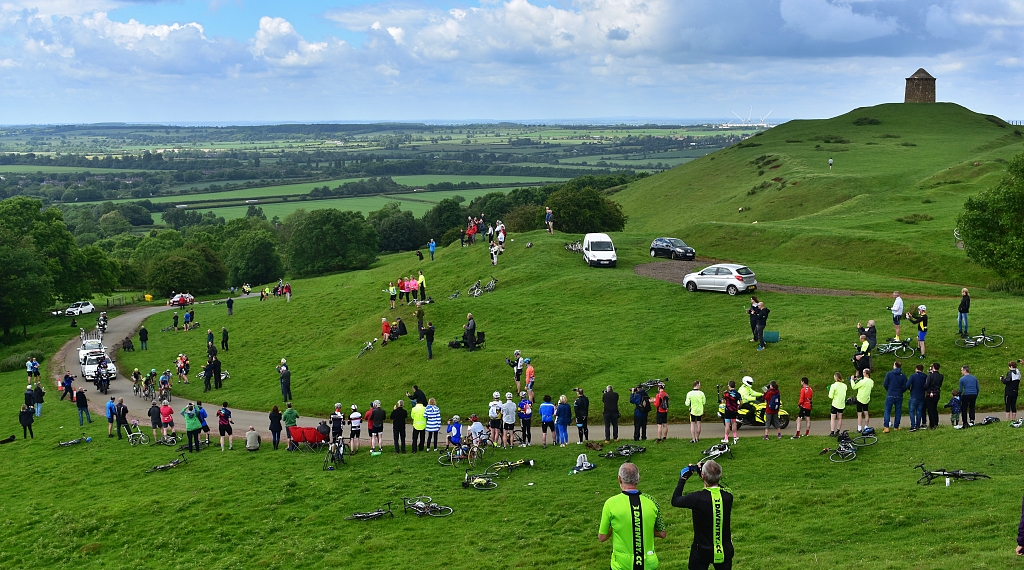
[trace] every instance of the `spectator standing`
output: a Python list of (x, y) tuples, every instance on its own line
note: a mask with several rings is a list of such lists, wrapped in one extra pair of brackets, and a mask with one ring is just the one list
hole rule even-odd
[[(386, 291), (389, 296), (390, 306), (390, 310), (395, 310), (396, 306), (395, 304), (397, 295), (398, 295), (398, 290), (393, 282), (389, 282), (388, 288)], [(386, 337), (384, 340), (386, 341)]]
[(855, 377), (850, 379), (851, 388), (856, 391), (857, 432), (860, 433), (865, 428), (869, 427), (869, 404), (874, 382), (870, 376), (871, 370), (867, 368), (862, 371), (860, 379)]
[(114, 438), (113, 430), (116, 417), (116, 408), (115, 397), (110, 397), (110, 400), (106, 403), (105, 408), (106, 417), (108, 421), (108, 438)]
[(342, 403), (335, 403), (334, 411), (330, 416), (330, 421), (332, 430), (331, 435), (332, 440), (335, 440), (340, 437), (343, 437), (343, 431), (345, 423), (345, 415), (342, 409)]
[(44, 402), (45, 392), (40, 381), (36, 381), (34, 391), (34, 399), (35, 417), (41, 417), (42, 407)]
[(172, 326), (174, 331), (178, 330), (179, 317), (177, 312), (174, 312), (172, 318)]
[(1016, 407), (1018, 398), (1018, 394), (1021, 378), (1021, 374), (1015, 361), (1010, 361), (1008, 365), (1009, 371), (1000, 379), (1004, 386), (1004, 400), (1006, 416), (1006, 421), (1017, 421), (1017, 411)]
[(659, 443), (667, 439), (668, 426), (667, 422), (669, 406), (669, 396), (665, 390), (664, 385), (659, 385), (658, 390), (653, 402), (653, 407), (656, 412), (656, 416), (657, 436), (656, 443)]
[[(673, 507), (691, 509), (694, 538), (691, 544), (688, 567), (692, 570), (706, 570), (712, 565), (718, 570), (731, 569), (734, 550), (731, 538), (731, 512), (734, 501), (733, 495), (719, 487), (722, 473), (721, 466), (713, 460), (709, 460), (700, 465), (691, 465), (681, 471), (681, 475), (671, 499)], [(703, 481), (704, 489), (683, 495), (683, 490), (689, 478), (696, 473)]]
[(213, 361), (211, 357), (203, 368), (204, 392), (208, 392), (212, 389), (211, 385), (211, 381), (213, 376)]
[(226, 302), (228, 316), (232, 316), (233, 314), (233, 308), (234, 302), (233, 298), (229, 297)]
[(553, 213), (550, 207), (545, 207), (545, 225), (548, 233), (553, 235)]
[(951, 425), (956, 429), (963, 427), (959, 424), (962, 408), (958, 390), (953, 390), (951, 394), (951, 400), (943, 407), (950, 408), (951, 414), (950, 421), (951, 419)]
[(168, 436), (168, 430), (170, 430), (170, 436), (175, 436), (175, 427), (173, 418), (174, 416), (174, 410), (170, 406), (168, 400), (163, 400), (160, 409), (160, 415), (162, 430), (162, 436), (166, 439)]
[(33, 440), (34, 438), (34, 434), (32, 430), (32, 425), (34, 421), (34, 413), (28, 405), (22, 405), (19, 415), (19, 421), (23, 429), (23, 439), (28, 439), (30, 435)]
[(417, 453), (417, 451), (424, 451), (426, 421), (425, 412), (426, 408), (423, 402), (414, 398), (416, 401), (411, 411), (411, 415), (413, 424), (412, 439), (412, 453)]
[(438, 436), (441, 426), (441, 413), (434, 398), (430, 398), (427, 405), (424, 410), (424, 418), (426, 423), (425, 427), (426, 433), (426, 446), (428, 451), (432, 448), (433, 452), (437, 452)]
[(147, 330), (144, 325), (140, 327), (139, 335), (140, 345), (141, 350), (148, 350), (148, 342), (149, 334)]
[(358, 405), (352, 403), (351, 408), (351, 413), (349, 414), (350, 436), (350, 446), (353, 453), (358, 451), (360, 445), (360, 441), (362, 419), (362, 415), (358, 410)]
[(630, 403), (634, 405), (634, 441), (647, 440), (647, 435), (646, 433), (647, 429), (648, 418), (651, 407), (650, 399), (646, 390), (631, 388)]
[(61, 384), (63, 388), (63, 392), (60, 399), (62, 402), (66, 396), (69, 397), (70, 402), (74, 400), (73, 384), (74, 376), (72, 376), (70, 372), (66, 372), (62, 379)]
[(959, 392), (961, 403), (961, 414), (962, 418), (961, 427), (973, 427), (975, 416), (975, 406), (980, 391), (978, 379), (970, 373), (970, 369), (969, 365), (963, 365), (961, 369), (962, 375), (959, 381)]
[(208, 329), (207, 334), (207, 341), (208, 345), (212, 345), (212, 344), (214, 340), (214, 335), (212, 331), (212, 329)]
[(846, 396), (847, 392), (846, 385), (843, 381), (840, 373), (834, 373), (834, 381), (829, 388), (828, 395), (831, 401), (830, 418), (830, 436), (833, 437), (842, 431), (842, 420), (846, 402)]
[(435, 260), (434, 259), (435, 252), (436, 248), (436, 244), (434, 240), (434, 239), (431, 238), (428, 244), (431, 261)]
[(730, 428), (733, 434), (733, 441), (734, 445), (738, 443), (738, 411), (742, 397), (736, 389), (736, 384), (734, 380), (730, 380), (726, 389), (721, 396), (724, 407), (723, 419), (725, 432), (722, 443), (728, 443)]
[(290, 282), (284, 284), (284, 291), (286, 298), (286, 302), (290, 302), (290, 300), (292, 293), (292, 288), (290, 284)]
[(292, 400), (292, 395), (290, 385), (290, 371), (285, 358), (282, 358), (280, 364), (277, 368), (279, 375), (279, 379), (283, 400), (286, 402)]
[(185, 423), (189, 454), (192, 453), (194, 443), (196, 453), (200, 452), (199, 441), (199, 434), (201, 430), (201, 423), (198, 412), (193, 404), (189, 403), (181, 412), (185, 419)]
[(490, 255), (492, 266), (497, 266), (498, 262), (498, 256), (500, 253), (500, 247), (496, 244), (491, 244), (488, 250)]
[(376, 441), (377, 452), (381, 454), (383, 450), (382, 443), (382, 435), (384, 428), (384, 424), (387, 418), (387, 413), (382, 409), (380, 400), (375, 400), (372, 405), (372, 409), (370, 413), (370, 419), (373, 423), (373, 427), (371, 431), (371, 453), (373, 450)]
[(918, 333), (918, 346), (920, 353), (918, 359), (924, 359), (926, 349), (925, 344), (925, 340), (928, 330), (928, 318), (925, 305), (921, 305), (917, 309), (919, 315), (915, 317), (910, 313), (906, 313), (906, 318), (917, 325)]
[(511, 449), (513, 446), (518, 410), (518, 405), (513, 399), (512, 391), (505, 394), (506, 401), (502, 405), (502, 418), (503, 424), (502, 429), (503, 445)]
[(693, 383), (693, 389), (687, 393), (684, 403), (690, 410), (690, 428), (691, 438), (690, 443), (696, 443), (700, 440), (702, 419), (704, 408), (706, 404), (706, 396), (701, 390), (701, 385), (699, 381)]
[(529, 398), (527, 392), (523, 391), (519, 392), (520, 400), (517, 409), (517, 415), (520, 420), (521, 426), (521, 447), (529, 447), (532, 441), (532, 431), (531, 427), (533, 408), (532, 410), (533, 402)]
[(758, 320), (758, 305), (759, 301), (756, 296), (751, 296), (751, 305), (746, 311), (749, 317), (749, 323), (752, 335), (750, 342), (756, 342), (758, 341), (756, 328)]
[(28, 384), (24, 393), (24, 404), (34, 411), (35, 401), (35, 394), (33, 386), (30, 379)]
[(432, 345), (434, 341), (435, 333), (435, 328), (432, 323), (428, 321), (427, 326), (422, 332), (426, 344), (428, 356), (428, 360), (432, 360)]
[(524, 364), (526, 365), (525, 374), (525, 385), (526, 391), (530, 400), (534, 402), (534, 392), (535, 370), (530, 358), (524, 358)]
[(425, 284), (425, 278), (422, 271), (418, 271), (418, 276), (417, 281), (420, 297), (421, 300), (426, 301)]
[(764, 350), (765, 346), (764, 336), (763, 335), (767, 320), (770, 310), (766, 308), (763, 302), (758, 302), (758, 318), (755, 335), (759, 343), (757, 350), (759, 351)]
[(893, 429), (898, 431), (902, 412), (903, 393), (908, 389), (908, 380), (901, 368), (902, 362), (896, 361), (892, 370), (887, 373), (883, 381), (883, 387), (887, 393), (883, 418), (883, 433), (889, 433), (891, 412), (893, 412), (894, 420), (892, 425)]
[(472, 313), (467, 313), (467, 322), (464, 326), (465, 333), (464, 335), (467, 348), (469, 352), (474, 352), (476, 341), (476, 323)]
[(781, 407), (781, 398), (778, 386), (775, 381), (771, 381), (767, 390), (764, 395), (764, 399), (766, 406), (764, 414), (765, 428), (765, 440), (769, 439), (769, 431), (771, 427), (777, 428), (777, 439), (781, 439), (782, 437), (778, 414)]
[(406, 453), (406, 424), (408, 417), (408, 413), (404, 406), (403, 400), (399, 400), (390, 415), (393, 431), (393, 438), (395, 454)]
[[(618, 420), (620, 415), (618, 407), (619, 398), (619, 394), (614, 391), (612, 385), (607, 385), (602, 395), (604, 425), (606, 438), (605, 443), (608, 444), (613, 439), (617, 442), (619, 438), (618, 433)], [(528, 380), (528, 387), (530, 383)]]
[(635, 464), (628, 462), (621, 465), (618, 471), (618, 481), (622, 493), (615, 494), (604, 503), (598, 537), (598, 541), (603, 543), (612, 537), (612, 552), (610, 570), (625, 570), (656, 569), (660, 563), (654, 549), (654, 537), (663, 538), (667, 536), (666, 525), (658, 504), (650, 497), (636, 489), (640, 479), (639, 470)]
[(809, 385), (809, 379), (806, 377), (802, 377), (798, 401), (798, 415), (796, 423), (796, 434), (790, 439), (796, 439), (800, 437), (800, 427), (802, 419), (806, 419), (806, 424), (804, 436), (808, 436), (811, 423), (810, 415), (812, 406), (813, 390)]
[(968, 316), (970, 308), (971, 299), (967, 288), (962, 288), (961, 293), (962, 297), (958, 307), (958, 332), (962, 339), (963, 338), (969, 337), (968, 328), (969, 321)]
[(892, 313), (892, 317), (895, 333), (895, 340), (898, 341), (899, 339), (901, 324), (901, 320), (904, 314), (904, 304), (899, 292), (900, 291), (893, 291), (893, 303), (889, 309)]
[(927, 376), (924, 372), (924, 365), (918, 364), (915, 368), (915, 372), (908, 378), (908, 389), (910, 393), (910, 398), (908, 409), (911, 425), (910, 432), (915, 432), (923, 427), (925, 385), (927, 380)]
[(213, 372), (214, 384), (215, 389), (222, 389), (222, 375), (221, 362), (217, 356), (213, 356), (212, 359)]
[(579, 438), (578, 444), (582, 444), (589, 439), (588, 417), (589, 415), (589, 398), (584, 393), (583, 388), (576, 388), (577, 397), (573, 404)]
[(283, 427), (281, 424), (282, 417), (281, 410), (278, 409), (278, 406), (273, 406), (270, 410), (269, 418), (270, 422), (270, 440), (273, 444), (273, 450), (276, 451), (281, 443), (281, 431)]
[(938, 402), (941, 395), (941, 389), (944, 379), (943, 375), (939, 372), (940, 364), (937, 361), (930, 366), (925, 385), (925, 408), (928, 420), (928, 429), (933, 430), (939, 425)]
[(122, 439), (122, 435), (125, 431), (127, 429), (128, 423), (127, 415), (129, 411), (122, 398), (118, 398), (115, 408), (116, 430), (118, 433), (118, 440)]
[[(228, 407), (228, 402), (224, 401), (221, 408), (217, 411), (221, 451), (224, 452), (224, 441), (225, 435), (228, 439), (228, 449), (233, 451), (233, 434), (231, 412)], [(295, 426), (294, 419), (299, 415), (288, 405), (289, 410), (285, 412), (284, 416), (287, 427), (288, 415), (288, 411), (292, 411), (294, 415), (291, 426)], [(198, 433), (197, 435), (197, 444), (198, 442)]]
[(542, 449), (546, 447), (547, 432), (550, 430), (552, 432), (553, 444), (557, 444), (558, 437), (555, 429), (554, 418), (555, 420), (556, 407), (551, 401), (551, 395), (544, 395), (543, 401), (539, 407), (539, 411), (541, 420), (542, 436)]
[(568, 403), (566, 395), (562, 394), (559, 399), (555, 414), (555, 421), (557, 432), (556, 441), (560, 447), (565, 447), (568, 439), (568, 434), (567, 429), (572, 416), (571, 408)]
[(154, 443), (158, 440), (157, 431), (162, 428), (160, 408), (156, 400), (153, 400), (147, 414), (151, 421), (151, 425)]
[(419, 340), (424, 340), (425, 333), (424, 324), (424, 311), (422, 307), (422, 302), (417, 302), (416, 307), (414, 312), (414, 316), (416, 317)]
[(228, 351), (229, 338), (229, 334), (226, 327), (222, 327), (221, 338), (221, 350)]
[(488, 405), (488, 416), (489, 422), (488, 424), (490, 441), (497, 446), (503, 446), (504, 444), (501, 431), (502, 427), (501, 414), (502, 416), (502, 404), (500, 398), (500, 392), (494, 391), (492, 395), (492, 400)]
[(211, 430), (208, 424), (208, 413), (203, 407), (202, 402), (197, 400), (196, 403), (197, 412), (201, 425), (201, 431), (205, 438), (205, 444), (209, 445), (210, 441), (209, 436)]

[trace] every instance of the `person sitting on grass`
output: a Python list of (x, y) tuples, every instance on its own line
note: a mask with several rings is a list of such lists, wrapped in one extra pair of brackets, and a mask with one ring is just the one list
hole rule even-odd
[(261, 437), (254, 427), (255, 426), (250, 426), (246, 434), (246, 442), (245, 446), (247, 451), (254, 452), (259, 450), (261, 443)]

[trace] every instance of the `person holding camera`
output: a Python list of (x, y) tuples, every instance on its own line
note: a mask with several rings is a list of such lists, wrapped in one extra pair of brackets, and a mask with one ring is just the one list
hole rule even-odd
[(617, 442), (619, 438), (618, 433), (618, 420), (620, 415), (618, 407), (619, 395), (614, 391), (612, 385), (607, 385), (602, 396), (604, 425), (605, 427), (605, 443), (609, 444), (612, 437)]
[(642, 568), (658, 568), (659, 561), (654, 549), (654, 538), (666, 538), (667, 534), (665, 521), (657, 502), (637, 489), (640, 478), (638, 468), (634, 463), (626, 462), (618, 469), (618, 482), (622, 492), (614, 495), (604, 502), (598, 537), (598, 541), (603, 543), (612, 537), (612, 554), (610, 564), (610, 570), (636, 570)]
[[(733, 497), (731, 493), (720, 488), (719, 484), (722, 474), (721, 466), (712, 459), (695, 465), (689, 465), (681, 471), (679, 480), (672, 496), (671, 502), (674, 507), (691, 509), (694, 537), (691, 547), (688, 566), (689, 570), (707, 570), (712, 564), (716, 570), (731, 570), (734, 551), (731, 536), (731, 512), (733, 504)], [(699, 491), (683, 494), (683, 490), (689, 478), (696, 474), (703, 480), (704, 488)]]
[(506, 359), (506, 363), (513, 369), (514, 375), (514, 380), (516, 387), (516, 392), (521, 391), (521, 379), (525, 363), (520, 350), (515, 350), (511, 359)]
[(646, 390), (635, 388), (631, 388), (630, 403), (635, 406), (634, 413), (634, 441), (647, 440), (647, 426), (649, 413), (651, 409), (651, 404), (650, 399)]
[(574, 389), (577, 395), (573, 405), (579, 437), (578, 446), (589, 440), (589, 430), (587, 420), (589, 413), (589, 400), (584, 394), (583, 389), (578, 387)]

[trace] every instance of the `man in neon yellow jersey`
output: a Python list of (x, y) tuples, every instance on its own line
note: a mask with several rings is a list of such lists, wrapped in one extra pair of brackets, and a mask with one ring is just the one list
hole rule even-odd
[(605, 542), (611, 536), (613, 549), (610, 566), (610, 570), (656, 570), (659, 564), (653, 543), (654, 537), (665, 538), (667, 534), (664, 520), (659, 507), (655, 500), (646, 494), (641, 494), (637, 488), (639, 481), (639, 471), (635, 464), (627, 462), (619, 468), (618, 480), (622, 493), (609, 498), (604, 504), (598, 537), (599, 542)]

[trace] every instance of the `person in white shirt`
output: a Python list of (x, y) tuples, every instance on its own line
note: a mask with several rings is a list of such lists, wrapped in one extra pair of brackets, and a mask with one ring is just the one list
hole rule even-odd
[(899, 340), (901, 325), (901, 319), (903, 318), (904, 310), (904, 304), (899, 292), (900, 291), (894, 291), (893, 296), (894, 300), (890, 310), (893, 316), (893, 322), (895, 330), (895, 340)]

